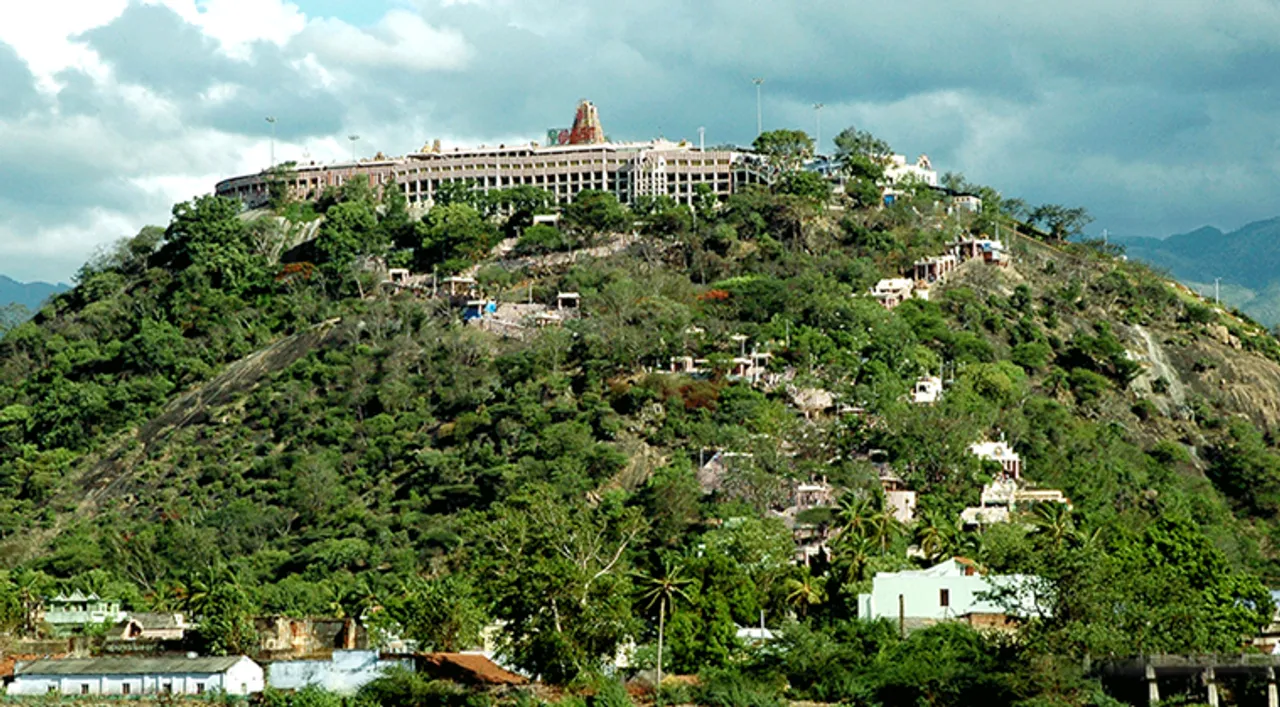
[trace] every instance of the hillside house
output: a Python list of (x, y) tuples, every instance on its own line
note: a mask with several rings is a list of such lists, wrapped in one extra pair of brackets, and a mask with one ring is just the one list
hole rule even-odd
[(1015, 513), (1028, 510), (1039, 503), (1061, 503), (1070, 508), (1070, 502), (1061, 491), (1049, 489), (1024, 489), (1018, 480), (1006, 477), (996, 479), (983, 487), (979, 506), (966, 508), (961, 515), (960, 522), (962, 527), (972, 529), (999, 523), (1009, 522)]
[(957, 194), (952, 197), (951, 205), (955, 211), (961, 211), (971, 213), (977, 213), (981, 212), (983, 203), (979, 196), (972, 194)]
[(941, 398), (943, 391), (943, 383), (940, 377), (927, 376), (918, 378), (912, 390), (912, 402), (915, 404), (934, 404)]
[(917, 492), (909, 489), (899, 476), (887, 472), (881, 472), (880, 479), (886, 506), (892, 509), (894, 517), (898, 522), (904, 525), (914, 523), (918, 500)]
[[(873, 579), (872, 591), (858, 596), (858, 614), (860, 618), (899, 620), (905, 630), (922, 628), (942, 621), (963, 620), (975, 615), (996, 616), (1029, 616), (1044, 611), (1034, 593), (1035, 577), (1024, 575), (985, 575), (979, 572), (973, 562), (963, 558), (953, 558), (926, 569), (877, 573)], [(1007, 611), (1004, 603), (986, 595), (994, 591), (1008, 592), (1012, 611)]]
[(16, 665), (13, 680), (6, 694), (28, 696), (54, 694), (59, 695), (104, 695), (119, 696), (164, 694), (195, 695), (217, 692), (233, 695), (247, 695), (261, 692), (265, 685), (263, 669), (244, 655), (223, 657), (106, 658), (39, 660)]
[(921, 154), (914, 163), (908, 162), (906, 156), (895, 154), (890, 157), (884, 169), (884, 175), (887, 186), (886, 193), (900, 193), (892, 187), (905, 186), (913, 182), (920, 183), (933, 187), (938, 186), (938, 174), (932, 167), (931, 162), (927, 155)]
[(178, 641), (182, 640), (188, 627), (184, 615), (180, 613), (153, 613), (135, 612), (129, 614), (125, 620), (115, 625), (110, 637), (114, 640), (147, 642), (152, 641)]
[(959, 265), (959, 258), (953, 253), (948, 253), (941, 256), (932, 257), (916, 261), (913, 266), (913, 279), (919, 282), (931, 283), (940, 281), (946, 278)]
[(46, 600), (46, 608), (39, 619), (51, 627), (55, 635), (63, 636), (83, 631), (86, 627), (103, 624), (115, 625), (124, 620), (128, 614), (121, 610), (120, 602), (103, 599), (95, 593), (87, 595), (75, 590), (71, 595), (60, 594)]
[(1019, 455), (1004, 441), (997, 442), (979, 442), (970, 446), (969, 451), (980, 459), (999, 463), (1005, 476), (1016, 480), (1021, 478), (1022, 461)]
[(959, 239), (953, 246), (953, 252), (963, 261), (978, 259), (985, 263), (1000, 266), (1006, 266), (1012, 261), (1002, 241), (980, 238)]
[(871, 296), (887, 309), (891, 310), (912, 297), (915, 282), (908, 278), (890, 278), (880, 280), (870, 291)]

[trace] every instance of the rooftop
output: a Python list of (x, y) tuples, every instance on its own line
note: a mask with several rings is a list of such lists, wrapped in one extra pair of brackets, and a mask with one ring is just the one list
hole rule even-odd
[(58, 659), (40, 660), (18, 665), (13, 673), (18, 676), (29, 675), (121, 675), (197, 673), (221, 673), (245, 659), (242, 655), (219, 657), (159, 657), (153, 658), (109, 657), (85, 659)]

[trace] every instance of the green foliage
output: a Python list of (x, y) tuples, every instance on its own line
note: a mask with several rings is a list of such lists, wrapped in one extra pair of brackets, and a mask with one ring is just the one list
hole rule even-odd
[(417, 641), (424, 650), (451, 652), (467, 650), (477, 645), (481, 631), (488, 621), (476, 591), (466, 578), (458, 575), (449, 575), (439, 579), (416, 582), (409, 587), (405, 596), (392, 611), (407, 638)]
[(543, 224), (536, 224), (525, 229), (517, 242), (516, 250), (521, 253), (534, 254), (541, 254), (565, 250), (571, 246), (571, 242), (567, 240), (562, 232), (555, 227)]
[[(1179, 367), (1203, 358), (1228, 377), (1234, 354), (1203, 350), (1191, 326), (1204, 316), (1181, 308), (1158, 276), (1066, 242), (1051, 249), (1017, 240), (1015, 270), (970, 267), (934, 289), (934, 298), (886, 310), (863, 294), (871, 284), (941, 250), (954, 234), (1016, 211), (1017, 202), (983, 191), (993, 213), (953, 218), (922, 197), (898, 208), (859, 209), (858, 189), (874, 202), (886, 145), (855, 131), (839, 140), (852, 182), (839, 222), (818, 206), (818, 180), (796, 173), (771, 190), (744, 188), (719, 205), (703, 190), (694, 209), (663, 196), (637, 203), (638, 244), (613, 256), (510, 272), (483, 259), (501, 234), (522, 233), (525, 252), (577, 247), (599, 232), (631, 229), (631, 216), (610, 194), (586, 193), (565, 211), (565, 232), (530, 224), (551, 202), (546, 192), (445, 187), (420, 223), (400, 192), (353, 181), (305, 209), (326, 213), (314, 243), (294, 244), (299, 230), (210, 197), (178, 207), (169, 229), (147, 229), (84, 266), (73, 289), (0, 340), (0, 546), (13, 569), (0, 576), (0, 627), (31, 634), (40, 597), (73, 587), (121, 598), (131, 610), (184, 611), (199, 621), (198, 648), (227, 653), (253, 649), (251, 615), (338, 616), (445, 651), (474, 647), (481, 628), (499, 621), (503, 656), (551, 683), (589, 685), (621, 644), (634, 639), (641, 664), (654, 665), (659, 637), (664, 668), (705, 677), (695, 696), (704, 704), (774, 704), (785, 698), (861, 704), (1098, 704), (1098, 688), (1075, 668), (1083, 656), (1238, 650), (1270, 615), (1259, 577), (1274, 578), (1280, 470), (1273, 440), (1239, 417), (1227, 396), (1189, 396), (1190, 416), (1159, 417), (1173, 378), (1142, 400), (1126, 389), (1139, 369), (1125, 352), (1130, 332), (1110, 320), (1143, 324)], [(1031, 575), (1053, 610), (1029, 618), (1009, 645), (951, 624), (901, 638), (892, 624), (852, 620), (875, 572), (912, 568), (960, 553), (992, 571)], [(582, 293), (582, 316), (511, 338), (459, 324), (445, 305), (371, 286), (380, 262), (451, 273), (476, 264), (488, 294), (551, 301), (558, 290)], [(997, 470), (967, 452), (982, 439), (1006, 439), (1024, 458), (1027, 483), (1063, 490), (1072, 505), (1040, 504), (1009, 525), (965, 532), (955, 520)], [(837, 505), (796, 513), (799, 532), (827, 533), (832, 555), (797, 567), (793, 531), (776, 519), (798, 482), (823, 476), (843, 492)], [(408, 675), (393, 675), (356, 697), (358, 704), (461, 704), (488, 699)], [(879, 473), (891, 472), (920, 495), (919, 519), (909, 528), (897, 523), (880, 492)], [(904, 402), (918, 375), (941, 375), (949, 382), (937, 405)], [(741, 350), (770, 353), (760, 383), (729, 375)], [(737, 640), (738, 626), (757, 625), (762, 615), (781, 639), (762, 649)], [(701, 491), (713, 473), (694, 466), (719, 451), (728, 463), (714, 494)], [(1249, 350), (1269, 351), (1261, 334), (1230, 318), (1222, 320)], [(834, 409), (799, 411), (793, 400), (814, 389), (831, 393)], [(310, 692), (266, 699), (326, 705), (332, 696)], [(694, 373), (666, 374), (674, 357), (694, 359)], [(593, 701), (622, 700), (614, 686), (602, 685)]]
[(435, 266), (444, 272), (456, 272), (478, 259), (496, 243), (496, 230), (485, 221), (477, 210), (466, 203), (456, 202), (438, 206), (432, 209), (417, 227), (418, 236), (420, 241), (416, 256), (418, 270), (429, 271)]
[(765, 157), (784, 174), (798, 170), (802, 163), (814, 155), (814, 142), (804, 131), (785, 129), (778, 129), (761, 133), (753, 142), (753, 149)]
[(625, 207), (619, 203), (616, 196), (610, 192), (594, 190), (583, 190), (577, 194), (572, 202), (564, 207), (562, 215), (566, 228), (591, 236), (604, 233), (625, 231), (631, 224), (631, 216)]

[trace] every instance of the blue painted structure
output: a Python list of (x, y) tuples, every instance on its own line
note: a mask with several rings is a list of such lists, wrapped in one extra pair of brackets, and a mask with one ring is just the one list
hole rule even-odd
[(314, 686), (339, 694), (353, 694), (366, 684), (376, 679), (388, 670), (397, 667), (414, 670), (413, 660), (409, 658), (384, 658), (375, 650), (335, 650), (330, 660), (298, 660), (273, 662), (267, 665), (266, 684), (272, 688), (286, 690), (298, 690), (308, 686)]

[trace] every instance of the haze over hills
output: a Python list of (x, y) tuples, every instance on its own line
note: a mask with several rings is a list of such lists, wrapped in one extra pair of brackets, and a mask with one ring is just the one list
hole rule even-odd
[(40, 307), (43, 302), (51, 296), (70, 289), (69, 285), (40, 282), (23, 283), (6, 276), (0, 274), (0, 308), (13, 304), (19, 304), (34, 312)]
[(1212, 297), (1215, 278), (1220, 278), (1220, 294), (1223, 302), (1240, 309), (1248, 315), (1269, 326), (1280, 324), (1280, 278), (1277, 274), (1277, 267), (1280, 263), (1280, 217), (1248, 224), (1228, 233), (1210, 225), (1163, 239), (1143, 237), (1121, 237), (1113, 240), (1124, 246), (1129, 257), (1166, 269), (1185, 284)]

